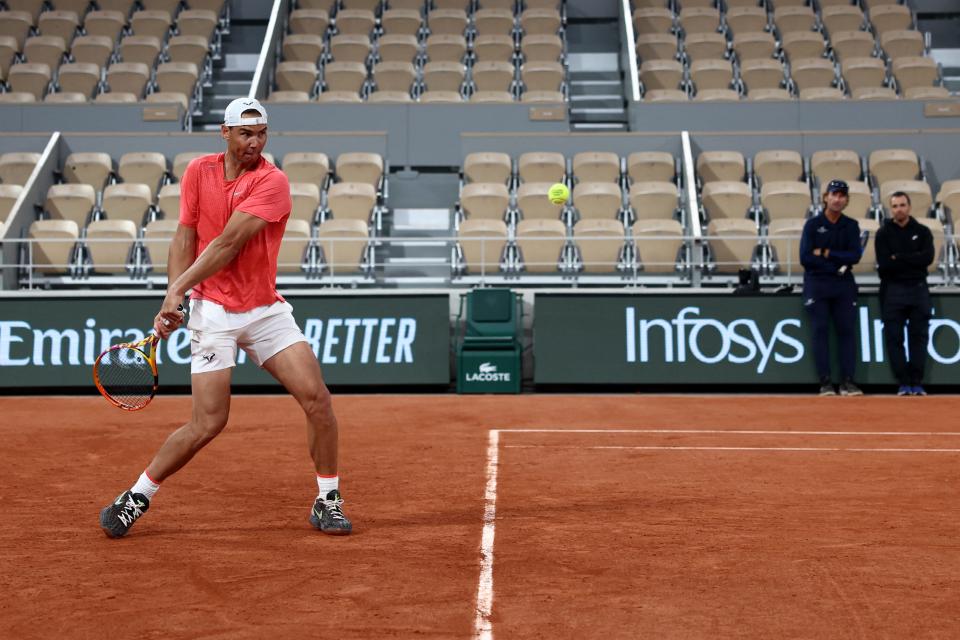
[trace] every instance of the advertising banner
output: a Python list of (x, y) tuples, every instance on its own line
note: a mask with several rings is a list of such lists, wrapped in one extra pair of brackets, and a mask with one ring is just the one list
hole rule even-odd
[[(288, 297), (297, 320), (320, 363), (328, 385), (424, 385), (449, 384), (450, 319), (447, 294), (429, 295)], [(0, 301), (0, 387), (92, 387), (92, 366), (99, 352), (114, 344), (139, 340), (150, 330), (153, 317), (159, 308), (160, 298), (6, 298)], [(160, 344), (157, 357), (161, 385), (190, 385), (190, 332), (182, 327)], [(241, 386), (277, 384), (271, 376), (251, 363), (241, 350), (232, 383)]]
[[(811, 348), (811, 326), (799, 295), (734, 296), (730, 295), (639, 295), (537, 294), (535, 298), (534, 331), (534, 381), (538, 384), (814, 384), (817, 380)], [(930, 325), (926, 381), (930, 384), (960, 384), (960, 295), (932, 295), (934, 313)], [(857, 313), (857, 383), (894, 383), (886, 354), (877, 296), (869, 293), (860, 297)], [(833, 337), (831, 352), (836, 357), (836, 341)], [(839, 377), (839, 366), (834, 366), (834, 377)]]

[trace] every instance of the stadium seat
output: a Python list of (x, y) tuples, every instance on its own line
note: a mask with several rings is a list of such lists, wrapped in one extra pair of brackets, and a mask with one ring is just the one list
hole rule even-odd
[(565, 73), (563, 65), (559, 62), (527, 62), (520, 68), (521, 81), (526, 91), (532, 92), (561, 91), (564, 81)]
[(5, 184), (25, 185), (41, 158), (40, 153), (30, 152), (8, 152), (0, 155), (0, 181)]
[(913, 30), (893, 30), (883, 32), (880, 36), (880, 41), (881, 47), (886, 55), (892, 59), (896, 59), (904, 57), (922, 57), (925, 50), (925, 46), (923, 36), (919, 31)]
[(510, 195), (507, 186), (502, 183), (472, 183), (464, 186), (461, 191), (459, 200), (463, 211), (467, 219), (503, 220), (507, 214), (510, 204)]
[(659, 181), (672, 181), (676, 175), (675, 160), (670, 152), (650, 151), (648, 152), (635, 152), (630, 154), (627, 159), (627, 174), (632, 182)]
[(945, 219), (956, 225), (955, 221), (960, 222), (960, 180), (956, 179), (952, 179), (943, 182), (936, 197), (936, 202), (942, 206)]
[(804, 182), (788, 180), (773, 180), (764, 182), (760, 192), (760, 204), (765, 211), (767, 220), (807, 217), (811, 210), (811, 195), (809, 186)]
[(160, 152), (130, 152), (122, 155), (118, 162), (117, 173), (123, 182), (145, 184), (155, 193), (158, 189), (166, 174), (166, 157)]
[(615, 219), (581, 219), (574, 227), (573, 234), (578, 252), (582, 270), (587, 273), (607, 273), (617, 271), (618, 265), (621, 260), (626, 241), (623, 224)]
[(732, 31), (735, 39), (741, 34), (752, 32), (757, 32), (764, 31), (768, 26), (768, 15), (765, 8), (754, 5), (749, 6), (733, 7), (729, 7), (725, 13), (725, 21), (727, 25)]
[(32, 24), (35, 24), (40, 14), (44, 7), (44, 2), (41, 0), (5, 0), (6, 9), (13, 11), (25, 13), (29, 15)]
[(334, 19), (334, 25), (338, 34), (354, 34), (368, 37), (376, 24), (376, 19), (373, 11), (360, 9), (341, 9), (336, 15)]
[(609, 182), (582, 182), (575, 186), (572, 193), (574, 206), (580, 219), (616, 219), (620, 216), (622, 208), (622, 195), (619, 185)]
[(764, 60), (772, 57), (776, 49), (776, 42), (772, 33), (764, 31), (757, 32), (749, 32), (736, 35), (733, 42), (733, 48), (741, 64), (748, 60)]
[(466, 73), (466, 68), (462, 63), (446, 62), (427, 62), (423, 69), (423, 82), (426, 88), (431, 91), (453, 91), (460, 92)]
[(0, 12), (0, 36), (8, 36), (13, 38), (16, 42), (17, 51), (21, 50), (33, 25), (33, 18), (28, 12), (9, 10)]
[(842, 73), (847, 85), (848, 90), (852, 93), (861, 88), (875, 88), (883, 86), (886, 79), (886, 65), (881, 59), (873, 57), (849, 57), (844, 59), (841, 65)]
[(718, 57), (718, 59), (701, 59), (693, 61), (688, 70), (689, 76), (698, 92), (709, 89), (728, 89), (733, 82), (734, 74), (733, 67), (730, 61)]
[(677, 187), (673, 182), (652, 180), (633, 182), (630, 188), (629, 195), (629, 203), (636, 220), (667, 219), (674, 219), (679, 205), (679, 192)]
[(418, 102), (426, 104), (441, 104), (460, 103), (464, 101), (463, 97), (459, 91), (427, 90), (419, 96)]
[(168, 260), (169, 246), (175, 234), (179, 222), (175, 216), (171, 218), (154, 220), (146, 225), (143, 238), (143, 245), (146, 250), (154, 274), (166, 274)]
[(59, 67), (67, 50), (66, 42), (62, 37), (51, 35), (30, 36), (25, 41), (22, 53), (26, 61), (32, 63), (41, 63), (47, 65), (50, 69), (54, 73)]
[(676, 268), (677, 256), (683, 244), (683, 229), (678, 221), (667, 219), (638, 219), (632, 230), (632, 235), (637, 252), (638, 266), (644, 273), (673, 273)]
[(720, 24), (720, 15), (719, 10), (713, 7), (694, 7), (690, 8), (686, 8), (680, 11), (678, 21), (686, 36), (697, 33), (713, 33), (719, 30)]
[(289, 185), (292, 204), (290, 214), (290, 219), (304, 221), (311, 224), (313, 223), (317, 215), (321, 200), (321, 191), (317, 184), (309, 183), (303, 183), (291, 181)]
[(51, 69), (47, 64), (39, 63), (21, 63), (12, 65), (9, 71), (7, 81), (11, 91), (31, 94), (37, 101), (41, 100), (48, 90), (51, 80)]
[(890, 180), (914, 180), (920, 172), (919, 160), (917, 154), (909, 149), (880, 149), (870, 153), (868, 159), (869, 170), (875, 179), (877, 184), (881, 185)]
[(431, 11), (427, 17), (427, 24), (431, 35), (436, 34), (447, 34), (464, 35), (468, 24), (468, 20), (466, 12), (461, 9), (439, 9)]
[(327, 205), (334, 219), (347, 220), (361, 220), (365, 223), (369, 223), (373, 215), (376, 202), (376, 191), (370, 184), (351, 182), (340, 182), (330, 186), (328, 192)]
[(309, 266), (309, 254), (308, 250), (311, 238), (311, 226), (309, 222), (299, 219), (289, 219), (286, 225), (279, 249), (277, 263), (277, 274), (299, 274), (305, 271), (304, 266)]
[(797, 275), (803, 272), (799, 259), (799, 246), (803, 228), (806, 222), (806, 218), (782, 218), (772, 220), (767, 229), (766, 241), (773, 251), (772, 259), (777, 272), (782, 275), (790, 274)]
[(821, 150), (813, 153), (811, 157), (811, 171), (821, 184), (827, 184), (830, 180), (837, 179), (848, 181), (859, 179), (862, 174), (860, 156), (853, 150)]
[(496, 91), (503, 92), (510, 91), (514, 80), (514, 67), (512, 63), (500, 61), (479, 61), (474, 64), (472, 70), (472, 79), (477, 91)]
[(563, 155), (555, 152), (525, 152), (518, 159), (518, 174), (521, 182), (544, 183), (551, 184), (564, 182), (566, 174), (566, 163)]
[(566, 102), (563, 92), (557, 91), (525, 91), (521, 97), (521, 103), (544, 104), (562, 104)]
[(822, 36), (819, 32), (811, 31), (792, 31), (785, 33), (782, 39), (782, 48), (787, 57), (791, 61), (799, 61), (809, 59), (820, 59), (825, 52), (826, 44)]
[[(521, 42), (521, 52), (526, 63), (537, 62), (555, 62), (559, 60), (563, 51), (563, 42), (559, 36), (547, 34), (534, 34), (525, 36)], [(474, 44), (474, 52), (480, 57), (479, 44), (479, 36)], [(500, 45), (505, 49), (506, 40)], [(509, 52), (505, 51), (508, 55), (504, 58), (509, 59)]]
[(845, 31), (855, 31), (861, 29), (864, 23), (864, 15), (862, 10), (857, 6), (849, 4), (838, 5), (822, 7), (821, 12), (821, 21), (829, 34)]
[(81, 228), (85, 226), (96, 204), (96, 192), (90, 184), (54, 184), (48, 189), (44, 205), (44, 209), (49, 215), (51, 219), (72, 220)]
[(216, 28), (218, 21), (217, 15), (212, 11), (201, 9), (193, 9), (191, 10), (183, 10), (178, 14), (176, 26), (178, 32), (182, 35), (196, 36), (201, 37), (208, 41), (210, 40)]
[(672, 11), (663, 7), (650, 7), (635, 10), (633, 14), (634, 29), (637, 34), (660, 33), (666, 33), (670, 32), (674, 25), (674, 15)]
[(371, 185), (374, 189), (378, 188), (384, 172), (384, 165), (383, 158), (377, 154), (360, 152), (339, 154), (335, 164), (335, 171), (340, 181), (347, 182), (360, 183)]
[(673, 60), (677, 57), (678, 51), (678, 39), (674, 34), (653, 32), (642, 34), (637, 37), (635, 45), (637, 55), (641, 61), (654, 60)]
[(827, 59), (819, 57), (815, 58), (802, 58), (791, 61), (791, 77), (800, 91), (810, 88), (828, 88), (834, 86), (836, 79), (836, 71), (833, 62)]
[(770, 150), (758, 152), (753, 159), (753, 168), (755, 176), (760, 179), (761, 184), (770, 181), (799, 181), (803, 179), (804, 170), (802, 157), (798, 152), (790, 150)]
[(80, 62), (76, 63), (66, 63), (62, 65), (58, 73), (58, 86), (60, 92), (73, 92), (81, 94), (88, 100), (94, 96), (100, 80), (101, 70), (96, 64)]
[(481, 183), (508, 184), (512, 176), (512, 160), (508, 154), (496, 152), (480, 152), (468, 154), (463, 163), (464, 177), (470, 182)]
[(372, 46), (370, 40), (367, 35), (351, 34), (339, 34), (330, 38), (329, 49), (333, 60), (338, 63), (354, 63), (365, 64), (370, 56), (372, 50)]
[(141, 10), (134, 12), (130, 20), (130, 27), (134, 35), (143, 36), (152, 36), (158, 39), (162, 44), (166, 39), (172, 24), (172, 17), (169, 12), (161, 10)]
[[(421, 27), (421, 17), (418, 10), (391, 8), (383, 13), (381, 21), (382, 27), (385, 35), (393, 35), (416, 36)], [(391, 7), (397, 3), (393, 2)]]
[(85, 245), (88, 252), (94, 273), (103, 274), (126, 274), (132, 262), (132, 254), (137, 235), (138, 225), (129, 220), (111, 219), (91, 221), (86, 228)]
[(412, 62), (380, 62), (374, 68), (373, 78), (378, 92), (386, 91), (391, 92), (402, 92), (409, 97), (409, 93), (416, 79), (416, 70)]
[(470, 97), (470, 103), (477, 103), (498, 104), (513, 103), (515, 100), (514, 96), (508, 91), (475, 91)]
[(60, 92), (56, 93), (48, 93), (44, 98), (43, 102), (46, 104), (70, 104), (85, 103), (89, 101), (89, 96), (76, 92)]
[(933, 238), (934, 250), (934, 261), (927, 270), (937, 270), (941, 262), (945, 262), (944, 249), (946, 242), (946, 235), (943, 222), (935, 218), (929, 218), (921, 216), (915, 216), (915, 219), (930, 230)]
[(62, 38), (66, 46), (70, 45), (80, 25), (78, 14), (76, 12), (65, 10), (52, 10), (41, 13), (37, 23), (37, 27), (40, 33), (45, 36), (54, 36)]
[(327, 11), (323, 9), (315, 9), (299, 8), (290, 12), (288, 23), (291, 34), (310, 34), (323, 36), (326, 32), (330, 23), (329, 15)]
[(869, 31), (842, 31), (831, 35), (831, 47), (838, 59), (843, 62), (851, 58), (858, 58), (869, 57), (873, 55), (876, 49), (876, 43), (873, 36)]
[(152, 36), (146, 36), (128, 35), (123, 38), (120, 43), (119, 48), (121, 60), (126, 63), (142, 63), (151, 69), (156, 63), (162, 48), (160, 40)]
[(95, 64), (98, 68), (102, 68), (106, 67), (113, 51), (113, 41), (106, 36), (98, 35), (86, 35), (75, 38), (69, 54), (73, 59), (75, 63), (84, 63)]
[(157, 208), (162, 217), (171, 220), (177, 220), (180, 212), (180, 205), (181, 185), (178, 183), (170, 183), (162, 186), (159, 191), (157, 197)]
[(291, 183), (307, 183), (315, 185), (322, 190), (326, 183), (330, 170), (330, 163), (326, 154), (319, 152), (289, 152), (283, 157), (282, 168)]
[(199, 151), (178, 152), (174, 157), (172, 165), (172, 175), (178, 182), (182, 177), (189, 163), (196, 158), (207, 155), (205, 152)]
[(8, 184), (0, 184), (0, 236), (3, 232), (4, 221), (6, 220), (20, 196), (23, 189), (20, 185)]
[(575, 155), (572, 162), (574, 179), (580, 183), (597, 182), (618, 183), (620, 178), (620, 159), (617, 154), (610, 152), (580, 152)]
[(783, 6), (774, 9), (773, 16), (774, 23), (783, 38), (788, 32), (805, 32), (814, 30), (816, 23), (816, 16), (811, 6), (800, 5), (798, 6)]
[(473, 23), (477, 33), (489, 34), (512, 35), (515, 28), (515, 23), (513, 11), (501, 9), (479, 9), (473, 13)]
[(910, 29), (913, 21), (910, 9), (905, 5), (895, 4), (872, 7), (869, 12), (870, 22), (876, 33), (882, 36), (882, 34), (890, 31)]
[(5, 104), (20, 104), (33, 103), (37, 102), (36, 96), (32, 93), (20, 91), (7, 91), (9, 92), (0, 93), (0, 103)]
[(148, 185), (137, 183), (121, 183), (109, 185), (104, 188), (101, 209), (109, 220), (129, 220), (139, 227), (142, 223), (154, 198), (154, 193)]
[(19, 51), (19, 47), (15, 39), (9, 36), (0, 35), (0, 81), (5, 81), (10, 67), (14, 62)]
[(135, 101), (143, 96), (151, 74), (150, 68), (142, 62), (118, 62), (113, 64), (107, 69), (106, 80), (110, 93), (123, 93), (132, 94)]
[(109, 154), (102, 152), (76, 152), (70, 154), (65, 161), (63, 171), (64, 178), (70, 183), (79, 184), (89, 184), (97, 191), (101, 191), (105, 186), (112, 173), (112, 160)]
[(140, 3), (145, 9), (150, 10), (162, 11), (171, 15), (175, 13), (180, 4), (179, 0), (139, 0)]
[(703, 184), (716, 181), (742, 181), (746, 173), (746, 163), (742, 153), (735, 151), (704, 151), (698, 157), (696, 163), (697, 174)]
[(892, 65), (893, 74), (901, 91), (914, 87), (928, 87), (936, 84), (939, 74), (937, 64), (932, 58), (915, 56), (904, 56), (893, 60)]
[(781, 62), (775, 59), (768, 58), (766, 59), (752, 59), (743, 61), (740, 66), (740, 76), (749, 93), (760, 89), (776, 89), (782, 87), (785, 82), (784, 68)]
[(712, 88), (708, 89), (698, 90), (693, 99), (697, 102), (736, 102), (740, 100), (740, 95), (737, 90), (722, 88)]
[(896, 91), (889, 87), (884, 86), (882, 87), (857, 87), (852, 90), (852, 98), (859, 100), (880, 100), (882, 101), (899, 99)]
[(508, 231), (506, 223), (501, 220), (483, 219), (467, 220), (461, 222), (458, 232), (458, 243), (462, 251), (466, 273), (472, 274), (497, 273), (500, 269), (502, 256), (507, 243)]
[(853, 273), (861, 275), (875, 274), (877, 266), (876, 261), (875, 240), (876, 234), (879, 229), (879, 224), (876, 219), (868, 218), (857, 220), (862, 235), (864, 231), (868, 232), (868, 240), (864, 247), (861, 259), (857, 264), (852, 267)]
[(199, 71), (196, 64), (189, 62), (169, 62), (159, 64), (155, 71), (156, 88), (159, 92), (172, 93), (178, 93), (188, 97), (194, 94), (199, 77)]
[(747, 99), (753, 101), (782, 101), (794, 99), (786, 89), (780, 88), (760, 88), (749, 91), (747, 95)]
[(316, 64), (323, 52), (325, 46), (323, 37), (316, 34), (289, 34), (283, 40), (282, 49), (282, 53), (284, 61), (292, 61), (307, 62)]
[(467, 43), (466, 39), (463, 35), (455, 34), (435, 34), (427, 37), (425, 50), (427, 60), (436, 62), (440, 61), (458, 63), (462, 63), (467, 52)]
[(324, 68), (323, 85), (323, 92), (334, 92), (358, 95), (366, 82), (367, 76), (367, 70), (364, 64), (359, 62), (342, 62), (334, 61), (326, 64)]
[(556, 272), (561, 261), (566, 239), (566, 226), (559, 219), (524, 219), (517, 224), (516, 233), (516, 239), (523, 270), (529, 273), (545, 273)]
[[(514, 39), (510, 36), (498, 34), (480, 34), (475, 37), (473, 44), (473, 52), (478, 61), (507, 61), (511, 59), (514, 53), (515, 47)], [(548, 56), (549, 48), (543, 35), (524, 39), (523, 46), (530, 45), (530, 51), (527, 59), (543, 59), (539, 56)]]
[(108, 10), (91, 11), (84, 17), (83, 26), (84, 31), (88, 37), (97, 36), (106, 37), (112, 43), (118, 40), (126, 22), (125, 16), (121, 12)]
[(906, 89), (902, 97), (906, 99), (927, 100), (944, 100), (952, 97), (949, 91), (945, 87), (939, 86), (933, 86), (931, 87), (910, 87)]
[(759, 239), (754, 222), (750, 220), (733, 218), (731, 219), (715, 219), (710, 222), (707, 229), (707, 236), (713, 262), (717, 273), (737, 273), (739, 269), (751, 268), (755, 258), (755, 254)]
[(549, 199), (548, 195), (552, 182), (525, 182), (517, 188), (516, 198), (518, 210), (524, 220), (532, 220), (536, 219), (553, 220), (559, 219), (563, 209), (563, 205), (553, 204)]
[(640, 80), (643, 84), (645, 91), (661, 89), (677, 89), (683, 79), (684, 71), (683, 65), (679, 61), (673, 60), (647, 60), (641, 63), (640, 72)]
[(79, 236), (79, 227), (73, 220), (37, 220), (29, 226), (28, 237), (35, 242), (28, 244), (30, 255), (30, 261), (37, 273), (50, 274), (64, 274), (69, 270), (75, 244)]
[(730, 218), (731, 219), (739, 219), (747, 216), (753, 203), (753, 195), (750, 186), (743, 182), (727, 181), (716, 181), (705, 184), (702, 189), (701, 196), (702, 203), (707, 216), (711, 220)]
[(699, 33), (691, 34), (684, 39), (683, 44), (683, 49), (688, 59), (694, 62), (706, 60), (723, 60), (727, 52), (727, 41), (723, 34), (713, 32), (711, 33)]
[(377, 47), (377, 54), (382, 62), (413, 62), (418, 55), (420, 50), (418, 41), (415, 36), (409, 35), (384, 35), (378, 40)]

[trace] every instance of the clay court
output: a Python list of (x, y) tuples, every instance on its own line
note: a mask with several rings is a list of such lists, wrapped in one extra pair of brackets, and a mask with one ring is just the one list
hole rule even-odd
[(235, 396), (230, 424), (222, 435), (164, 487), (128, 537), (111, 541), (98, 529), (97, 511), (136, 478), (169, 431), (188, 414), (188, 397), (161, 397), (139, 414), (120, 412), (100, 398), (0, 397), (3, 574), (0, 578), (0, 636), (7, 638), (474, 638), (952, 638), (960, 636), (960, 525), (957, 516), (960, 452), (956, 397), (902, 398), (893, 397), (544, 395), (509, 397), (337, 395), (345, 508), (355, 530), (350, 538), (323, 537), (306, 522), (316, 489), (299, 407), (282, 396)]

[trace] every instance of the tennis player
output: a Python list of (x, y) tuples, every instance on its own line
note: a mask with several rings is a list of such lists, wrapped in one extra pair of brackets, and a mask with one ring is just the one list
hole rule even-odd
[(193, 410), (189, 421), (170, 435), (137, 481), (100, 512), (100, 526), (109, 537), (122, 537), (148, 508), (161, 483), (184, 465), (223, 430), (229, 417), (231, 378), (238, 347), (285, 386), (302, 407), (306, 416), (309, 447), (315, 466), (319, 492), (310, 515), (310, 523), (325, 534), (346, 535), (353, 526), (343, 513), (337, 468), (338, 428), (330, 397), (317, 360), (292, 316), (292, 308), (275, 289), (279, 247), (292, 204), (287, 176), (261, 156), (267, 140), (267, 112), (256, 99), (240, 98), (228, 104), (221, 130), (227, 152), (199, 157), (190, 163), (182, 179), (179, 225), (171, 244), (168, 263), (169, 285), (160, 310), (154, 320), (154, 330), (164, 340), (183, 323), (184, 315), (177, 310), (190, 290), (191, 365)]

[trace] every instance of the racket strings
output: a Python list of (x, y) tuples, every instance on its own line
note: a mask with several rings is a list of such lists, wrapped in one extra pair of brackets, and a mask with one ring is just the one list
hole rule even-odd
[(122, 348), (114, 351), (100, 361), (97, 371), (98, 378), (104, 392), (115, 400), (129, 407), (144, 406), (151, 398), (155, 389), (155, 378), (151, 366), (146, 357), (141, 351), (131, 348)]

